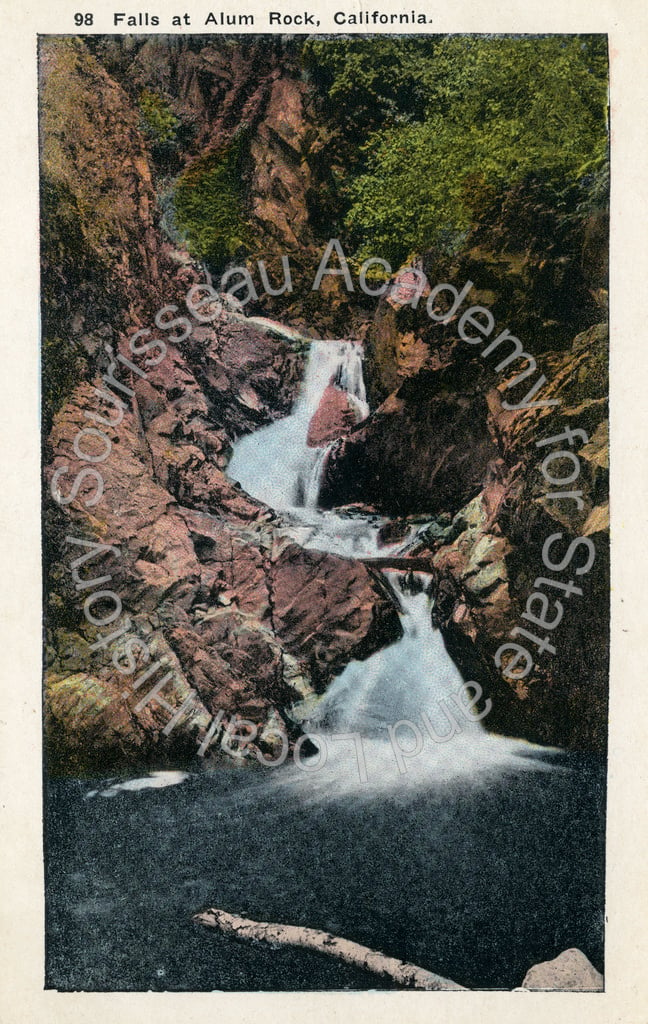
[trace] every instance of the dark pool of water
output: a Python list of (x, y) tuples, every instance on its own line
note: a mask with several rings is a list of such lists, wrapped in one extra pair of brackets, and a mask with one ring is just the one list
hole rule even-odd
[(239, 943), (192, 924), (191, 914), (210, 905), (257, 919), (300, 924), (324, 929), (418, 964), (472, 988), (514, 988), (533, 963), (550, 958), (569, 947), (578, 947), (603, 970), (604, 771), (594, 759), (572, 756), (560, 759), (569, 768), (537, 773), (511, 771), (476, 788), (463, 783), (418, 795), (381, 795), (360, 803), (350, 799), (307, 807), (276, 794), (254, 774), (229, 769), (199, 774), (178, 786), (83, 799), (93, 785), (77, 781), (50, 782), (47, 803), (47, 987), (68, 991), (376, 989), (384, 987), (376, 977), (310, 952)]

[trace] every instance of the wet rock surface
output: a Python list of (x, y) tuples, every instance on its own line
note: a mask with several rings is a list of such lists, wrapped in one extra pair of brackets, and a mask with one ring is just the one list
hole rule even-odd
[[(441, 628), (449, 652), (466, 678), (478, 681), (494, 705), (485, 723), (488, 728), (543, 743), (602, 751), (606, 745), (609, 606), (607, 379), (608, 334), (606, 324), (596, 324), (538, 357), (547, 380), (538, 397), (548, 404), (535, 408), (512, 410), (508, 386), (512, 374), (497, 374), (456, 335), (458, 315), (447, 325), (429, 327), (424, 364), (411, 360), (411, 333), (397, 334), (389, 371), (376, 380), (376, 345), (393, 310), (391, 300), (380, 309), (368, 345), (369, 383), (374, 392), (391, 380), (398, 386), (365, 422), (336, 444), (328, 457), (320, 500), (328, 506), (366, 500), (387, 515), (430, 515), (431, 521), (412, 556), (431, 554), (435, 578), (434, 623)], [(496, 660), (502, 645), (516, 641), (527, 646), (533, 665), (524, 676), (506, 678)], [(593, 565), (581, 576), (585, 561), (591, 543)], [(514, 632), (526, 628), (536, 641)], [(547, 550), (545, 544), (552, 535), (560, 535)], [(582, 593), (569, 590), (569, 579)]]
[[(45, 82), (43, 116), (50, 143), (43, 166), (54, 189), (67, 191), (84, 250), (94, 267), (75, 309), (65, 294), (74, 287), (75, 232), (46, 210), (46, 231), (52, 235), (45, 272), (45, 323), (48, 370), (57, 384), (47, 409), (51, 427), (45, 450), (46, 487), (59, 501), (45, 501), (44, 538), (48, 570), (46, 717), (51, 769), (77, 773), (122, 766), (176, 764), (194, 756), (215, 715), (247, 717), (261, 732), (269, 724), (291, 732), (285, 709), (320, 689), (350, 658), (365, 656), (400, 633), (393, 606), (362, 564), (290, 546), (274, 513), (245, 494), (225, 473), (233, 440), (290, 412), (304, 370), (304, 342), (292, 333), (223, 310), (203, 324), (186, 307), (187, 290), (201, 278), (196, 267), (161, 240), (147, 154), (125, 95), (80, 43), (64, 40), (44, 43), (41, 56)], [(81, 170), (71, 140), (80, 140), (94, 162)], [(162, 319), (186, 318), (171, 331), (154, 321), (161, 306), (170, 307)], [(106, 188), (110, 188), (103, 220), (89, 217)], [(164, 673), (172, 673), (158, 697), (142, 702)], [(60, 109), (66, 85), (70, 98), (83, 92), (83, 102)], [(163, 730), (187, 699), (190, 704), (169, 734)], [(113, 247), (104, 244), (111, 230), (127, 241)], [(71, 362), (58, 335), (74, 340)], [(62, 116), (67, 130), (60, 139), (53, 129)], [(91, 309), (99, 328), (87, 324), (85, 309)], [(146, 680), (146, 672), (158, 661), (161, 667)]]

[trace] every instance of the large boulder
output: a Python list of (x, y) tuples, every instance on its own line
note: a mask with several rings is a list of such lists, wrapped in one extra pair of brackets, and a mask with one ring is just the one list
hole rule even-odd
[(530, 968), (523, 981), (521, 990), (537, 991), (584, 992), (604, 992), (604, 977), (591, 963), (582, 951), (573, 947), (563, 952), (554, 959), (537, 964)]
[(333, 384), (329, 384), (323, 394), (320, 403), (309, 424), (307, 439), (307, 444), (312, 447), (322, 447), (337, 439), (346, 435), (356, 426), (358, 417), (347, 392), (341, 390)]
[(332, 450), (328, 458), (319, 501), (326, 507), (366, 501), (384, 514), (401, 515), (416, 512), (456, 512), (479, 491), (489, 462), (497, 455), (497, 449), (487, 429), (488, 408), (485, 396), (480, 389), (483, 368), (478, 365), (460, 366), (437, 371), (422, 370), (407, 380), (363, 423)]

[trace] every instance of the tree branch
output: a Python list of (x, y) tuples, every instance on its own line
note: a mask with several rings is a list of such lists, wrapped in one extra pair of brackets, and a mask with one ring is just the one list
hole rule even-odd
[(400, 986), (406, 988), (432, 991), (465, 990), (463, 986), (419, 967), (390, 957), (359, 944), (316, 929), (274, 923), (258, 922), (231, 914), (215, 907), (194, 915), (193, 920), (197, 923), (215, 929), (238, 940), (264, 941), (274, 945), (287, 945), (306, 948), (334, 957), (348, 964), (364, 969), (381, 977), (390, 979)]

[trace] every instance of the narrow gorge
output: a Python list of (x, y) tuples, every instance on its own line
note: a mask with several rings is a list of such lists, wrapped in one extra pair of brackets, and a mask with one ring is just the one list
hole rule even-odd
[[(532, 965), (575, 946), (603, 968), (602, 874), (609, 623), (607, 197), (598, 118), (602, 58), (596, 36), (577, 51), (548, 40), (535, 69), (541, 80), (570, 61), (585, 99), (567, 170), (549, 163), (508, 181), (471, 170), (448, 196), (431, 193), (416, 216), (399, 206), (380, 176), (421, 204), (409, 174), (436, 130), (428, 93), (446, 105), (454, 73), (470, 118), (485, 64), (442, 40), (252, 36), (43, 37), (40, 46), (41, 205), (45, 616), (44, 715), (48, 829), (48, 986), (66, 989), (284, 990), (376, 987), (361, 969), (322, 963), (308, 952), (248, 950), (199, 934), (189, 917), (203, 906), (331, 931), (477, 988), (515, 988)], [(517, 61), (517, 44), (501, 36), (504, 57)], [(434, 231), (420, 211), (438, 204)]]

